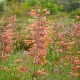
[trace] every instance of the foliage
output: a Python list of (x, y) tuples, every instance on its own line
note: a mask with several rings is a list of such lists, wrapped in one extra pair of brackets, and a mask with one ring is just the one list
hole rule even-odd
[(79, 15), (80, 17), (80, 9), (79, 8), (74, 11), (70, 12), (71, 16), (75, 16)]
[[(55, 14), (59, 12), (71, 12), (72, 11), (74, 13), (78, 13), (77, 10), (79, 7), (80, 9), (80, 1), (79, 0), (73, 1), (75, 0), (5, 0), (5, 1), (0, 3), (0, 7), (3, 12), (4, 9), (5, 12), (18, 15), (19, 16), (23, 15), (21, 16), (25, 15), (25, 11), (27, 13), (29, 10), (37, 7), (42, 8), (47, 8), (50, 12), (51, 14)], [(20, 11), (21, 10), (23, 11)]]

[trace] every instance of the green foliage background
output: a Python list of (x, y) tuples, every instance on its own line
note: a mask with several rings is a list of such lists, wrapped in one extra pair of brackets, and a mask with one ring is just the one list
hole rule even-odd
[(59, 12), (67, 12), (72, 14), (70, 15), (80, 15), (80, 0), (1, 0), (0, 3), (0, 12), (4, 12), (2, 11), (7, 12), (14, 14), (17, 13), (15, 14), (21, 15), (26, 11), (31, 10), (29, 9), (36, 8), (33, 6), (37, 6), (43, 8), (47, 8), (50, 12), (51, 14), (55, 14)]

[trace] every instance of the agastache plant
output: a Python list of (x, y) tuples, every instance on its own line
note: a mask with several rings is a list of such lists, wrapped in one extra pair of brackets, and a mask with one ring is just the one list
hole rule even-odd
[(1, 26), (1, 30), (0, 31), (1, 32), (0, 37), (1, 38), (0, 41), (0, 54), (2, 59), (5, 59), (10, 56), (8, 53), (13, 51), (13, 41), (14, 31), (14, 27), (16, 20), (16, 15), (13, 16), (8, 18), (4, 18), (3, 23)]
[(53, 55), (54, 56), (58, 58), (54, 60), (54, 66), (53, 70), (54, 74), (60, 74), (59, 71), (60, 71), (58, 68), (56, 72), (56, 68), (55, 65), (56, 67), (56, 63), (59, 68), (60, 66), (60, 65), (64, 67), (70, 67), (68, 68), (72, 70), (68, 71), (69, 75), (73, 76), (72, 77), (72, 78), (79, 77), (80, 79), (80, 46), (79, 48), (80, 44), (80, 23), (78, 23), (71, 27), (73, 29), (65, 30), (64, 26), (63, 29), (61, 25), (61, 28), (59, 25), (55, 24), (53, 27), (53, 33), (51, 34), (54, 34), (52, 37), (53, 42), (51, 47), (53, 50), (54, 51), (55, 51)]
[(37, 65), (37, 68), (41, 65), (47, 64), (48, 61), (46, 59), (47, 51), (47, 47), (50, 41), (49, 32), (49, 28), (48, 27), (49, 23), (46, 19), (46, 15), (50, 13), (45, 9), (42, 10), (42, 13), (40, 9), (36, 9), (38, 10), (31, 10), (30, 14), (32, 14), (30, 15), (36, 19), (36, 22), (32, 23), (29, 27), (29, 28), (31, 32), (29, 33), (31, 33), (29, 37), (29, 35), (27, 36), (27, 40), (25, 40), (25, 42), (27, 45), (32, 44), (32, 47), (26, 52), (24, 52), (33, 58), (33, 62), (32, 62), (34, 66), (33, 75), (32, 73), (33, 77), (36, 76), (40, 75), (45, 73), (45, 69), (43, 68), (39, 70), (40, 69), (36, 70), (35, 69)]
[(80, 79), (80, 23), (79, 23), (75, 25), (74, 26), (74, 27), (72, 31), (71, 32), (72, 38), (74, 39), (75, 43), (74, 49), (75, 51), (74, 55), (71, 57), (72, 59), (73, 68), (72, 66), (73, 71), (71, 73), (72, 76), (75, 77), (79, 77)]

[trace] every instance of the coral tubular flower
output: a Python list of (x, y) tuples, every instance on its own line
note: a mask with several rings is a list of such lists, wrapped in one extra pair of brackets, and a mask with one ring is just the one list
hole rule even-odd
[(2, 56), (3, 59), (7, 59), (10, 55), (8, 54), (4, 54), (6, 55)]
[(16, 59), (16, 62), (22, 62), (22, 60), (20, 59)]
[(37, 72), (35, 73), (38, 75), (46, 74), (45, 73), (45, 69), (42, 69)]
[(74, 78), (75, 77), (79, 76), (79, 73), (75, 72), (74, 74), (74, 72), (70, 72), (70, 76), (71, 74)]
[(23, 67), (25, 66), (20, 66), (19, 69), (20, 70), (24, 72), (27, 71), (27, 68)]
[(77, 69), (80, 69), (80, 66), (76, 66)]
[(80, 60), (74, 60), (73, 63), (76, 64), (80, 64)]

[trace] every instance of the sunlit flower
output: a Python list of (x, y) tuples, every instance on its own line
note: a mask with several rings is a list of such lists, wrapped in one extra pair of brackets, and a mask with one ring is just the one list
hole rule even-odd
[(10, 55), (8, 54), (4, 54), (6, 55), (2, 56), (3, 59), (7, 59)]
[(75, 72), (70, 72), (70, 76), (71, 74), (74, 78), (75, 77), (79, 76), (79, 73)]
[(74, 60), (73, 63), (76, 64), (80, 64), (80, 60)]
[(22, 62), (22, 60), (20, 59), (16, 59), (16, 62)]
[(42, 69), (35, 73), (38, 75), (46, 74), (45, 73), (45, 69), (44, 68)]
[(21, 66), (20, 65), (19, 70), (23, 71), (24, 72), (29, 70), (23, 66)]

